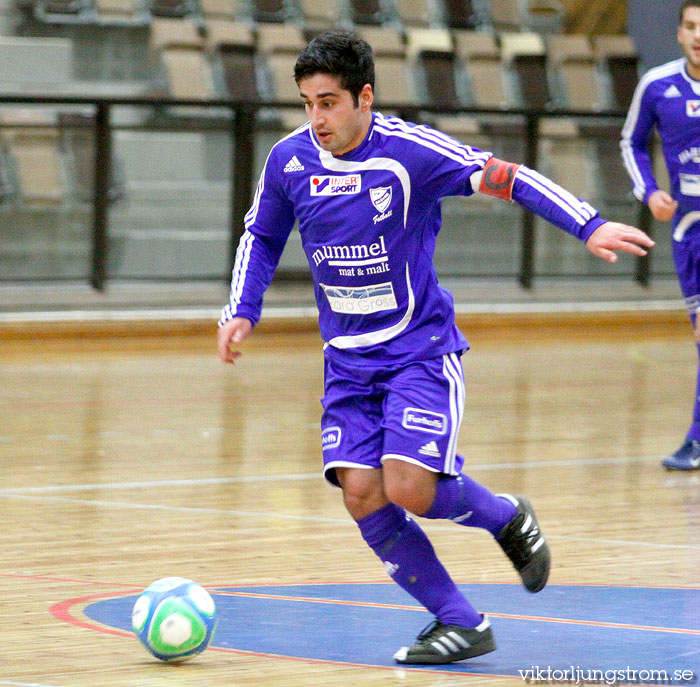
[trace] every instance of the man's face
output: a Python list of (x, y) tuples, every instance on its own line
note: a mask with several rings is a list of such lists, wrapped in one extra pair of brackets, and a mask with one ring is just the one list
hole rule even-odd
[(300, 94), (304, 101), (306, 111), (317, 139), (323, 149), (335, 155), (341, 155), (359, 146), (366, 136), (371, 119), (370, 111), (373, 99), (372, 87), (366, 84), (359, 95), (359, 103), (357, 107), (350, 92), (341, 88), (338, 78), (324, 73), (318, 73), (302, 79), (299, 83)]
[(677, 38), (685, 56), (691, 75), (697, 78), (700, 76), (700, 7), (688, 7), (684, 10), (682, 21), (678, 29)]

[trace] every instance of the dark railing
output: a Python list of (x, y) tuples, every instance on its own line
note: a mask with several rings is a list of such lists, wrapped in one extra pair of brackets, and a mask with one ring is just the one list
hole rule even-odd
[[(230, 120), (212, 121), (209, 127), (229, 129), (232, 140), (231, 194), (229, 215), (230, 245), (229, 261), (232, 268), (238, 242), (243, 231), (244, 217), (250, 205), (254, 181), (254, 142), (257, 129), (257, 114), (262, 109), (300, 108), (300, 103), (269, 101), (197, 100), (139, 97), (34, 96), (24, 94), (0, 95), (0, 104), (79, 106), (93, 106), (95, 111), (94, 135), (95, 139), (94, 190), (92, 213), (92, 242), (90, 283), (97, 290), (104, 290), (107, 278), (108, 226), (110, 177), (112, 166), (112, 134), (111, 111), (113, 107), (123, 106), (158, 109), (171, 108), (206, 109), (217, 108), (230, 112)], [(573, 117), (579, 120), (594, 118), (623, 122), (624, 114), (616, 111), (595, 112), (575, 110), (491, 109), (453, 107), (442, 105), (437, 109), (424, 104), (414, 105), (383, 103), (382, 110), (395, 111), (411, 121), (421, 121), (421, 113), (519, 116), (524, 122), (524, 164), (532, 168), (538, 168), (538, 156), (539, 120), (544, 117)], [(534, 276), (535, 238), (535, 217), (524, 209), (521, 216), (521, 249), (518, 279), (523, 288), (531, 288)], [(635, 280), (643, 285), (648, 285), (650, 278), (649, 256), (636, 259)], [(651, 229), (651, 216), (647, 207), (640, 204), (638, 223), (641, 228), (647, 231)], [(191, 129), (197, 125), (189, 122), (176, 127)], [(161, 130), (169, 127), (163, 126), (138, 127)]]

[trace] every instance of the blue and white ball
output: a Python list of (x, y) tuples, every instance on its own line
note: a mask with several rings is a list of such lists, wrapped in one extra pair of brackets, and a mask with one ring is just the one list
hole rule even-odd
[(132, 612), (132, 627), (139, 640), (152, 655), (163, 661), (184, 661), (204, 651), (214, 636), (218, 620), (215, 604), (211, 595), (197, 583), (181, 577), (167, 577), (156, 581), (147, 587), (135, 602)]

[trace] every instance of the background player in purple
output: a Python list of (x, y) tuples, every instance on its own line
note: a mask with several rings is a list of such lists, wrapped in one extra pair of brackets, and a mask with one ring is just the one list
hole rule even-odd
[(436, 616), (412, 646), (400, 648), (393, 658), (400, 663), (451, 663), (495, 650), (490, 620), (475, 610), (453, 582), (421, 528), (406, 512), (489, 530), (511, 560), (529, 591), (538, 592), (547, 584), (551, 557), (529, 501), (524, 496), (496, 495), (461, 472), (464, 460), (455, 450), (466, 396), (460, 357), (469, 345), (456, 327), (452, 296), (438, 284), (432, 260), (440, 224), (440, 197), (480, 192), (519, 202), (585, 242), (594, 254), (614, 263), (617, 249), (641, 255), (654, 243), (638, 229), (600, 219), (593, 208), (531, 169), (494, 158), (431, 129), (373, 112), (374, 65), (371, 47), (348, 32), (332, 31), (317, 36), (299, 56), (294, 75), (310, 121), (274, 145), (263, 170), (236, 255), (229, 303), (224, 307), (217, 336), (220, 359), (231, 364), (241, 354), (236, 349), (259, 320), (263, 296), (296, 219), (313, 278), (324, 350), (325, 371), (322, 425), (323, 473), (329, 482), (342, 488), (345, 506), (392, 579)]
[[(700, 353), (700, 333), (698, 329), (697, 314), (700, 307), (700, 0), (686, 0), (681, 7), (677, 35), (684, 57), (650, 70), (639, 82), (623, 128), (621, 144), (623, 160), (633, 183), (634, 194), (641, 201), (647, 203), (656, 219), (664, 222), (672, 220), (672, 244), (674, 261)], [(692, 420), (683, 443), (674, 453), (664, 458), (663, 464), (667, 469), (686, 470), (700, 469), (700, 370), (699, 366)], [(670, 193), (658, 188), (649, 151), (649, 141), (655, 126), (660, 136), (671, 185)]]

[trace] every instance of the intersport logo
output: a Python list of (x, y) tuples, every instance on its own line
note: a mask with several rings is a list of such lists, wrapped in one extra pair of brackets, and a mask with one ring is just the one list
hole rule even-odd
[(312, 196), (330, 196), (359, 193), (361, 189), (361, 175), (355, 173), (354, 175), (338, 176), (312, 176), (310, 179), (310, 192)]

